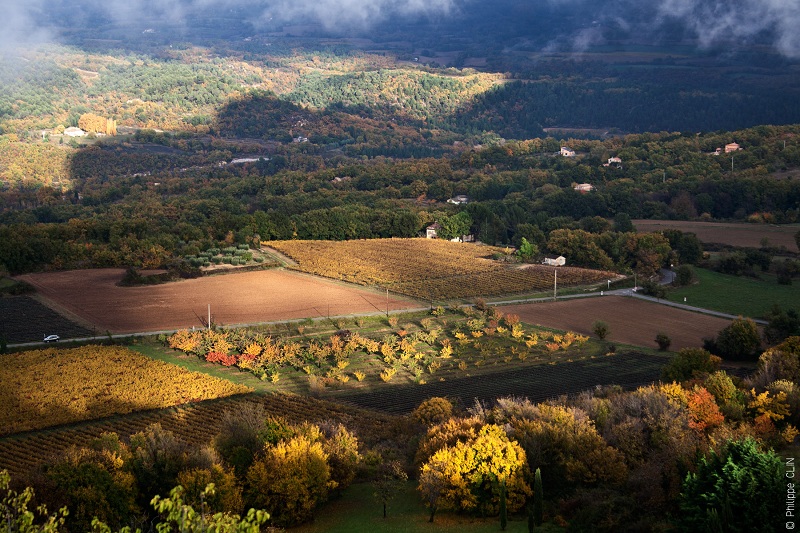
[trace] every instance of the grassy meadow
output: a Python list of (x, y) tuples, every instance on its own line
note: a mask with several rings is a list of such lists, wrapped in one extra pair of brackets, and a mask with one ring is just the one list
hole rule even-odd
[(763, 317), (776, 303), (784, 308), (800, 309), (800, 284), (779, 285), (774, 274), (761, 273), (759, 279), (733, 276), (699, 268), (695, 269), (697, 280), (695, 284), (670, 291), (667, 297), (670, 301), (683, 303), (685, 298), (688, 305), (705, 308), (717, 311), (754, 318)]

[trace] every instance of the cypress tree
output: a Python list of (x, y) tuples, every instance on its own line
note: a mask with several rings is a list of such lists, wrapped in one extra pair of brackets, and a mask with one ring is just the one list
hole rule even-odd
[(543, 521), (543, 489), (540, 468), (537, 468), (535, 472), (534, 489), (533, 519), (536, 526), (540, 526)]

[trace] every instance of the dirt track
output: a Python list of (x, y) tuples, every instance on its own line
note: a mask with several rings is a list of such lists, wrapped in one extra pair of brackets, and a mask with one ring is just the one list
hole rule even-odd
[[(125, 272), (121, 269), (99, 269), (24, 275), (19, 278), (35, 286), (42, 297), (52, 302), (54, 307), (75, 315), (98, 332), (125, 333), (176, 329), (184, 327), (200, 327), (210, 303), (213, 321), (218, 325), (278, 321), (312, 317), (334, 316), (387, 310), (386, 296), (368, 290), (302, 274), (280, 270), (267, 270), (215, 276), (175, 282), (156, 286), (120, 287), (116, 285)], [(389, 309), (418, 307), (414, 301), (391, 296), (389, 302)]]
[(502, 307), (503, 312), (517, 314), (523, 322), (580, 333), (593, 336), (592, 325), (597, 320), (603, 320), (610, 326), (608, 340), (623, 343), (656, 348), (655, 337), (660, 332), (666, 333), (672, 340), (670, 350), (677, 350), (687, 347), (702, 347), (702, 338), (715, 336), (719, 331), (730, 324), (729, 320), (700, 314), (637, 299), (619, 296), (607, 296)]

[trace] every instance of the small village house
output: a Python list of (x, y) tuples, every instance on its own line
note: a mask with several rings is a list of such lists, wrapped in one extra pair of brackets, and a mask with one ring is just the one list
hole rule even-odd
[(724, 149), (725, 153), (729, 153), (741, 150), (741, 148), (736, 142), (732, 143), (726, 144)]
[(548, 266), (564, 266), (566, 262), (565, 256), (561, 256), (555, 257), (549, 256), (544, 258), (542, 264)]

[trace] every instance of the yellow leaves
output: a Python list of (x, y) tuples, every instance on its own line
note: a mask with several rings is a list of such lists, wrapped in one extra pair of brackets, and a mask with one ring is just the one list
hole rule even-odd
[(465, 441), (458, 440), (452, 447), (446, 445), (434, 453), (421, 469), (419, 489), (430, 503), (445, 508), (467, 510), (475, 508), (479, 503), (475, 493), (483, 486), (485, 481), (491, 481), (495, 487), (497, 483), (507, 483), (509, 490), (509, 508), (513, 509), (530, 490), (523, 482), (523, 472), (527, 463), (525, 453), (518, 443), (509, 439), (501, 427), (490, 424), (482, 427), (476, 436)]
[(789, 444), (793, 443), (795, 439), (800, 433), (793, 425), (789, 425), (780, 433), (785, 442)]
[(771, 397), (769, 391), (765, 391), (761, 394), (757, 394), (754, 388), (751, 392), (752, 399), (748, 405), (749, 408), (755, 410), (758, 415), (762, 415), (772, 420), (781, 420), (790, 414), (786, 392), (780, 391)]
[(381, 354), (385, 357), (393, 357), (395, 353), (394, 347), (390, 344), (388, 343), (381, 343), (380, 350)]
[(262, 347), (258, 343), (254, 342), (248, 344), (243, 353), (244, 354), (252, 357), (256, 357), (262, 353)]
[(106, 347), (90, 345), (78, 348), (38, 350), (7, 355), (0, 370), (0, 430), (9, 433), (142, 410), (172, 406), (184, 403), (250, 392), (250, 388), (151, 359), (123, 347)]
[[(552, 270), (535, 264), (525, 269), (513, 268), (482, 257), (494, 251), (503, 252), (500, 248), (479, 248), (465, 247), (440, 239), (370, 239), (339, 241), (271, 241), (270, 245), (298, 262), (298, 270), (336, 279), (347, 279), (360, 284), (376, 286), (391, 286), (395, 292), (425, 299), (460, 298), (490, 294), (494, 295), (507, 294), (552, 286)], [(559, 284), (565, 286), (607, 279), (608, 273), (566, 267), (559, 271)]]
[(380, 376), (381, 380), (388, 383), (394, 376), (397, 372), (395, 368), (388, 368), (386, 369), (380, 373)]
[(669, 403), (678, 407), (685, 407), (688, 403), (688, 397), (685, 391), (679, 383), (674, 382), (666, 384), (662, 384), (658, 387), (661, 392), (667, 396)]

